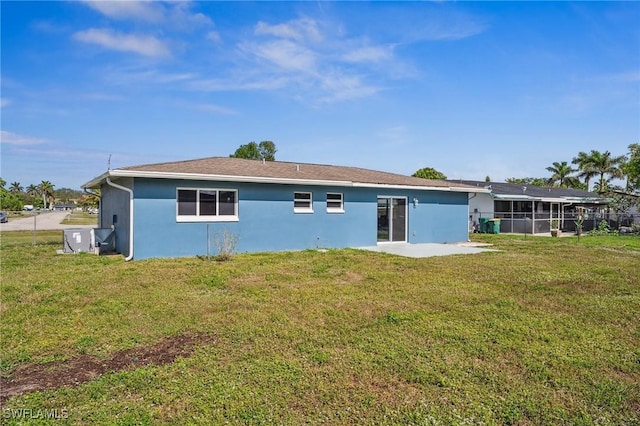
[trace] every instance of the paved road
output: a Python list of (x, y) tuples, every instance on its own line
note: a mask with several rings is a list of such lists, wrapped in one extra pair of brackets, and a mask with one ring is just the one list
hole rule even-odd
[[(60, 223), (70, 213), (66, 212), (44, 212), (36, 215), (35, 220), (35, 224), (36, 230), (60, 230), (70, 228), (94, 228), (98, 225), (64, 225)], [(34, 217), (32, 216), (22, 218), (10, 218), (8, 223), (0, 223), (0, 232), (3, 231), (34, 230)]]

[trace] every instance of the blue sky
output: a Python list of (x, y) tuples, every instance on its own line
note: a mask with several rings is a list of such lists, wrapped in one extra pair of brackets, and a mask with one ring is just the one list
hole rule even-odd
[(508, 177), (549, 176), (545, 169), (555, 161), (570, 161), (579, 151), (608, 150), (617, 155), (626, 154), (628, 144), (640, 142), (640, 4), (636, 2), (472, 2), (336, 2), (5, 2), (1, 2), (1, 176), (8, 182), (19, 181), (23, 186), (49, 179), (55, 186), (76, 188), (106, 170), (111, 155), (111, 167), (229, 155), (241, 144), (271, 140), (277, 144), (277, 160), (355, 166), (408, 174), (422, 167), (434, 167), (451, 178), (503, 180)]

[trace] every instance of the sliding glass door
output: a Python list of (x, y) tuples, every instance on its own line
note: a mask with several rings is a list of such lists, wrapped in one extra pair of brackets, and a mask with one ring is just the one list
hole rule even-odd
[(406, 242), (407, 202), (407, 198), (389, 197), (378, 197), (377, 212), (378, 223), (377, 230), (377, 242)]

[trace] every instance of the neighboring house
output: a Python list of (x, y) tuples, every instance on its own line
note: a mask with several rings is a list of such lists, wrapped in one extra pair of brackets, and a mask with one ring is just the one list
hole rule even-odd
[(52, 210), (59, 211), (63, 211), (76, 210), (78, 206), (74, 203), (63, 203), (61, 204), (56, 204), (52, 207)]
[(468, 193), (482, 193), (488, 190), (454, 182), (429, 180), (359, 168), (287, 162), (250, 160), (225, 157), (214, 157), (202, 159), (127, 167), (108, 171), (83, 185), (84, 189), (99, 188), (101, 192), (99, 226), (116, 230), (116, 250), (132, 259), (205, 255), (213, 235), (226, 231), (238, 237), (238, 252), (297, 250), (311, 248), (331, 248), (358, 247), (389, 243), (438, 243), (468, 241)]
[(453, 182), (465, 184), (487, 189), (490, 193), (478, 193), (471, 196), (469, 202), (469, 220), (477, 225), (481, 218), (495, 218), (500, 219), (500, 232), (509, 233), (550, 233), (551, 221), (556, 219), (560, 224), (560, 229), (567, 231), (575, 231), (576, 227), (575, 222), (580, 214), (585, 220), (583, 230), (589, 230), (597, 226), (597, 220), (602, 218), (602, 209), (606, 206), (608, 201), (595, 193), (569, 188), (544, 187), (496, 182), (461, 180), (454, 180)]

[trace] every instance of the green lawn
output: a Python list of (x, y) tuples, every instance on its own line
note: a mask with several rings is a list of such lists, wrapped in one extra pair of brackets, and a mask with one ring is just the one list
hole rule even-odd
[(0, 373), (7, 378), (20, 365), (70, 359), (89, 354), (106, 359), (119, 350), (152, 345), (169, 336), (204, 333), (212, 338), (189, 356), (168, 364), (105, 374), (81, 386), (28, 394), (7, 400), (3, 409), (6, 424), (43, 420), (7, 418), (8, 409), (68, 409), (68, 419), (51, 421), (56, 424), (223, 424), (456, 424), (640, 424), (640, 237), (613, 237), (551, 238), (476, 234), (472, 239), (493, 243), (501, 252), (417, 259), (353, 250), (307, 251), (287, 253), (238, 255), (228, 262), (210, 262), (196, 258), (124, 262), (120, 256), (56, 255), (62, 239), (58, 231), (38, 234), (39, 246), (33, 247), (31, 233), (2, 233), (1, 238), (1, 276)]
[(85, 212), (79, 212), (75, 211), (68, 214), (62, 222), (62, 224), (69, 225), (97, 225), (98, 221), (98, 217), (96, 214), (92, 214)]

